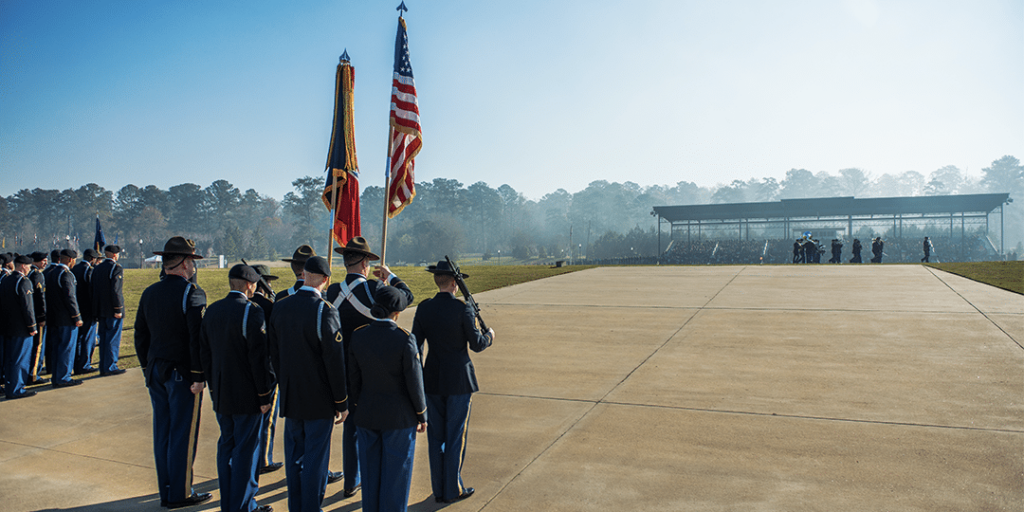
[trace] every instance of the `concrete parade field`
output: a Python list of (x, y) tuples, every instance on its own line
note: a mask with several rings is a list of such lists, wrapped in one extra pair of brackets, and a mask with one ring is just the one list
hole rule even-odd
[[(476, 495), (452, 505), (436, 505), (430, 491), (426, 435), (418, 435), (410, 510), (489, 511), (1024, 511), (1024, 297), (920, 265), (864, 265), (854, 266), (601, 267), (478, 294), (486, 322), (498, 332), (494, 346), (473, 357), (482, 392), (474, 395), (463, 478)], [(83, 386), (56, 390), (40, 386), (37, 397), (0, 403), (0, 511), (81, 510), (93, 512), (160, 510), (152, 452), (151, 407), (139, 368), (118, 377), (87, 377)], [(219, 510), (215, 453), (219, 431), (208, 393), (204, 400), (195, 472), (195, 490), (213, 492), (213, 500), (187, 510)], [(262, 476), (257, 502), (287, 511), (284, 470)], [(343, 500), (341, 483), (329, 485), (324, 511), (359, 511), (361, 494)], [(330, 468), (341, 470), (340, 429), (335, 429)], [(278, 425), (275, 460), (283, 461), (283, 419)], [(415, 310), (409, 309), (398, 322), (410, 328)]]

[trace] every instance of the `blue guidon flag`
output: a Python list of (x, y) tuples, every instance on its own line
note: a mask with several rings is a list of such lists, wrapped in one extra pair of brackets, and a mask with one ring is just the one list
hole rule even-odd
[(405, 19), (400, 16), (396, 39), (394, 68), (390, 115), (391, 133), (389, 163), (388, 218), (392, 218), (411, 202), (415, 195), (414, 159), (421, 149), (422, 139), (416, 89), (410, 59)]
[(102, 253), (105, 246), (106, 246), (106, 242), (105, 238), (98, 215), (97, 215), (95, 223), (95, 231), (93, 247), (97, 252)]

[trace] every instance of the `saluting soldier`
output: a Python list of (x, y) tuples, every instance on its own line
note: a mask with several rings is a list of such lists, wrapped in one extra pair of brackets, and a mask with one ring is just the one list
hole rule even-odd
[(372, 312), (376, 320), (353, 331), (348, 355), (352, 402), (360, 409), (354, 419), (357, 429), (359, 455), (363, 479), (362, 508), (364, 512), (404, 512), (407, 508), (413, 468), (416, 435), (427, 430), (427, 406), (423, 388), (422, 369), (419, 352), (414, 337), (395, 323), (407, 304), (406, 295), (396, 288), (382, 286), (375, 293)]
[(31, 375), (30, 371), (32, 340), (38, 329), (35, 319), (32, 282), (26, 277), (32, 262), (31, 257), (19, 255), (14, 258), (15, 270), (0, 281), (0, 340), (3, 365), (4, 393), (8, 400), (33, 396), (37, 393), (24, 389)]
[(155, 461), (161, 505), (172, 509), (198, 504), (211, 498), (211, 493), (196, 493), (192, 486), (192, 471), (199, 426), (202, 392), (205, 387), (199, 349), (202, 315), (206, 305), (205, 291), (188, 281), (196, 272), (195, 260), (203, 257), (195, 253), (195, 243), (180, 236), (175, 236), (166, 242), (163, 251), (153, 253), (161, 256), (165, 277), (147, 288), (141, 296), (135, 321), (134, 340), (138, 358), (143, 370), (153, 409), (153, 436)]
[[(342, 256), (347, 272), (345, 279), (330, 286), (327, 291), (327, 298), (337, 308), (341, 322), (346, 356), (350, 347), (351, 334), (354, 330), (375, 320), (371, 312), (376, 291), (386, 286), (394, 287), (404, 296), (407, 304), (412, 303), (413, 295), (409, 287), (385, 266), (380, 265), (374, 273), (379, 276), (380, 280), (368, 279), (371, 267), (370, 262), (380, 260), (379, 256), (373, 253), (364, 237), (358, 236), (351, 239), (344, 248), (338, 247), (333, 250)], [(347, 498), (354, 496), (360, 486), (360, 469), (359, 465), (357, 431), (354, 419), (358, 414), (356, 406), (352, 406), (350, 417), (346, 421), (343, 427), (343, 469), (345, 476), (343, 496)]]
[(281, 259), (282, 261), (289, 262), (292, 270), (296, 278), (296, 283), (290, 288), (285, 289), (278, 293), (274, 298), (275, 302), (296, 292), (303, 286), (303, 270), (305, 262), (311, 257), (316, 256), (315, 252), (311, 246), (303, 244), (298, 247), (294, 252), (292, 258)]
[(79, 328), (76, 342), (73, 372), (76, 376), (87, 374), (97, 371), (92, 366), (92, 353), (96, 343), (96, 328), (95, 309), (93, 304), (91, 284), (94, 262), (98, 257), (98, 253), (90, 247), (84, 251), (82, 258), (71, 270), (77, 280), (76, 297), (82, 317), (83, 325)]
[[(259, 474), (266, 474), (277, 470), (283, 467), (283, 463), (273, 461), (274, 438), (276, 433), (276, 419), (279, 408), (279, 396), (277, 384), (273, 382), (271, 389), (270, 409), (262, 414), (257, 469)], [(269, 321), (272, 314), (275, 294), (271, 282), (278, 279), (278, 276), (271, 275), (269, 269), (265, 264), (250, 265), (262, 279), (257, 284), (256, 290), (250, 300), (259, 306), (264, 314), (264, 318)]]
[(271, 408), (273, 374), (270, 365), (263, 310), (250, 300), (260, 279), (259, 274), (251, 267), (240, 264), (232, 267), (228, 273), (230, 291), (226, 297), (210, 305), (203, 318), (200, 341), (200, 354), (221, 433), (218, 444), (217, 464), (221, 497), (221, 510), (225, 512), (272, 512), (272, 506), (258, 506), (254, 498), (258, 491), (257, 466), (261, 419)]
[(305, 261), (302, 287), (296, 292), (278, 301), (274, 306), (268, 332), (272, 364), (278, 376), (281, 398), (281, 417), (285, 418), (285, 464), (289, 510), (293, 512), (314, 511), (319, 512), (326, 489), (330, 451), (330, 442), (334, 424), (339, 424), (349, 415), (344, 354), (337, 310), (321, 296), (331, 271), (325, 258), (315, 256)]
[(92, 295), (97, 317), (99, 340), (99, 368), (101, 377), (122, 374), (126, 371), (118, 367), (119, 354), (123, 327), (124, 304), (123, 293), (123, 267), (118, 263), (121, 249), (118, 245), (109, 245), (104, 248), (105, 259), (95, 267), (92, 276)]
[(37, 332), (33, 337), (33, 343), (30, 355), (30, 377), (28, 384), (41, 384), (46, 382), (38, 376), (43, 363), (42, 358), (45, 345), (46, 306), (45, 291), (45, 277), (42, 271), (48, 266), (47, 253), (40, 251), (32, 253), (33, 264), (28, 276), (32, 285), (35, 317), (37, 326)]
[[(456, 298), (455, 293), (458, 289), (455, 271), (447, 261), (440, 261), (435, 265), (428, 266), (427, 271), (434, 274), (434, 281), (440, 292), (419, 304), (414, 318), (413, 333), (422, 353), (424, 344), (430, 345), (423, 371), (428, 410), (428, 448), (432, 487), (436, 502), (449, 503), (469, 497), (476, 491), (463, 485), (461, 471), (464, 460), (472, 393), (479, 390), (474, 367), (467, 351), (481, 352), (492, 344), (494, 337), (493, 328), (482, 334), (476, 325), (475, 312), (471, 306)], [(470, 277), (461, 273), (463, 279)]]
[(82, 384), (80, 380), (72, 379), (72, 370), (77, 342), (78, 328), (83, 326), (82, 316), (77, 301), (77, 280), (68, 267), (74, 263), (78, 253), (72, 249), (60, 250), (59, 263), (48, 275), (46, 281), (46, 288), (48, 311), (47, 319), (48, 325), (47, 341), (49, 353), (47, 365), (51, 374), (51, 383), (54, 388), (68, 387)]

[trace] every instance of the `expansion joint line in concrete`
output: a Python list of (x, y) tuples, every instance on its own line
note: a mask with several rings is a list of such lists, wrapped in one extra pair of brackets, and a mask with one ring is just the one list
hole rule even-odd
[(698, 309), (697, 313), (688, 317), (679, 328), (666, 338), (664, 342), (655, 349), (642, 361), (638, 364), (622, 379), (598, 400), (593, 402), (591, 406), (532, 459), (528, 462), (491, 497), (479, 510), (485, 510), (494, 498), (498, 496), (510, 485), (515, 481), (531, 466), (561, 440), (564, 436), (570, 432), (600, 404), (605, 403), (605, 399), (635, 373), (641, 367), (662, 349), (672, 340), (709, 304), (727, 287), (728, 287), (742, 271), (736, 274)]
[(924, 267), (936, 278), (945, 285), (990, 322), (994, 326), (1001, 331), (1020, 348), (1024, 351), (1024, 346), (1021, 341), (1015, 339), (1014, 336), (1009, 333), (993, 320), (983, 311), (951, 286), (943, 279), (936, 274), (934, 269), (928, 265)]

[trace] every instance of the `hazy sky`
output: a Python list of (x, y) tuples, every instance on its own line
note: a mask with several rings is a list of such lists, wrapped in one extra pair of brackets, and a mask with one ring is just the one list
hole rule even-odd
[[(497, 186), (506, 182), (533, 200), (561, 187), (573, 193), (598, 179), (647, 185), (692, 181), (706, 186), (754, 177), (783, 177), (791, 167), (830, 172), (857, 166), (875, 176), (912, 170), (925, 174), (950, 164), (975, 174), (1003, 155), (1024, 156), (1024, 0), (668, 1), (409, 1), (406, 17), (425, 140), (416, 167), (417, 182), (442, 177)], [(0, 0), (0, 196), (25, 188), (76, 188), (92, 181), (114, 192), (125, 184), (169, 186), (191, 181), (204, 187), (219, 179), (278, 198), (292, 189), (290, 182), (303, 175), (323, 176), (332, 118), (335, 65), (346, 47), (356, 71), (356, 138), (363, 185), (382, 185), (398, 0), (218, 1)]]

